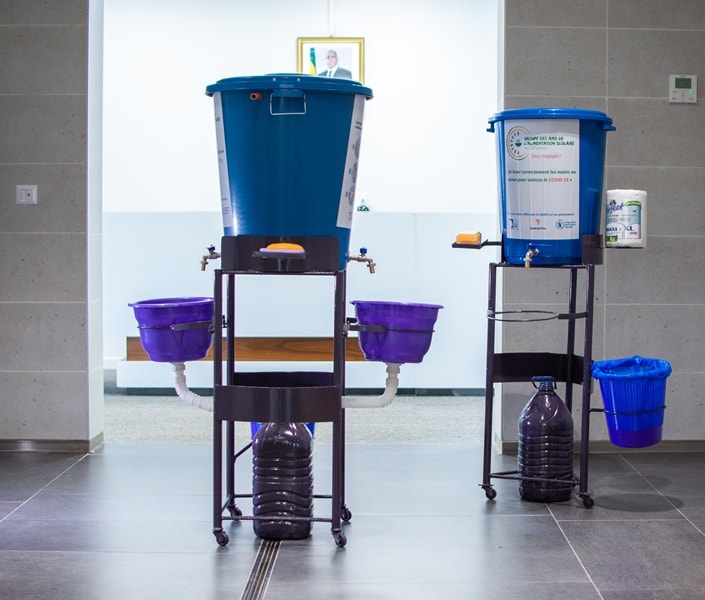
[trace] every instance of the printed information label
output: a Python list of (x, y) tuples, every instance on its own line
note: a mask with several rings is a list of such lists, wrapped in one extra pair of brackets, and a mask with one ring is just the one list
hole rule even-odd
[(574, 119), (530, 119), (506, 121), (505, 133), (506, 234), (509, 239), (558, 239), (571, 240), (579, 238), (579, 121)]

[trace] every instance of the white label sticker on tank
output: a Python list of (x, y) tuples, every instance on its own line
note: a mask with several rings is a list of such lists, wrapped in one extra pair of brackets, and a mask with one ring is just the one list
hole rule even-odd
[(230, 195), (230, 188), (225, 139), (221, 95), (220, 91), (213, 94), (214, 103), (216, 134), (216, 139), (218, 158), (219, 177), (221, 197), (221, 205), (224, 233), (226, 235), (234, 235), (236, 232), (234, 230), (233, 207)]
[(517, 239), (560, 239), (567, 240), (579, 238), (579, 150), (579, 119), (529, 119), (507, 121), (505, 125), (505, 151), (506, 219), (507, 237)]
[(340, 200), (336, 226), (342, 228), (350, 229), (352, 225), (353, 211), (355, 196), (355, 191), (359, 159), (365, 97), (356, 94), (350, 128), (344, 174), (342, 181)]

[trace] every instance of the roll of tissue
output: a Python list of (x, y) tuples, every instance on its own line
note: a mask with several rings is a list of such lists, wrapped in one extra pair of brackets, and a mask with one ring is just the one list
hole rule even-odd
[(642, 248), (646, 247), (646, 210), (647, 192), (643, 190), (623, 189), (615, 189), (606, 191), (606, 206), (605, 243), (606, 247), (621, 247)]

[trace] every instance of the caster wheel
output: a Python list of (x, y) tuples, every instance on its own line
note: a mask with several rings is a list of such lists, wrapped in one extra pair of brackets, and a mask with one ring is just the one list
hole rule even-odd
[(242, 515), (242, 511), (236, 506), (229, 506), (228, 509), (230, 516), (234, 519), (239, 520), (239, 517), (243, 516)]
[(216, 538), (217, 543), (222, 547), (226, 546), (229, 542), (229, 538), (227, 534), (223, 530), (214, 532), (214, 534)]
[(593, 507), (594, 505), (594, 501), (591, 497), (586, 495), (582, 497), (582, 501), (585, 508), (589, 509)]
[(497, 495), (497, 491), (493, 488), (485, 488), (485, 492), (487, 499), (491, 500), (495, 499)]
[(344, 522), (348, 522), (350, 521), (352, 517), (352, 513), (351, 512), (348, 508), (344, 506), (341, 512), (341, 518)]
[(333, 534), (335, 542), (337, 547), (342, 548), (346, 545), (347, 541), (345, 534), (341, 532), (334, 532)]

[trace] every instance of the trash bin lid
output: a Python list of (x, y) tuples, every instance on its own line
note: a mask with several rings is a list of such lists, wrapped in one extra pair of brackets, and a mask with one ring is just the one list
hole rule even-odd
[(668, 377), (671, 373), (672, 369), (669, 362), (662, 359), (644, 357), (637, 355), (626, 358), (622, 358), (600, 361), (595, 361), (592, 366), (592, 374), (595, 379), (615, 380), (648, 379), (660, 379)]
[(604, 113), (596, 110), (573, 108), (558, 108), (541, 107), (537, 108), (523, 108), (511, 109), (495, 113), (487, 122), (494, 123), (498, 121), (509, 120), (542, 119), (568, 119), (591, 120), (601, 121), (609, 125), (612, 125), (612, 119)]
[(373, 97), (372, 90), (356, 81), (345, 79), (312, 75), (280, 73), (257, 76), (244, 76), (221, 79), (214, 84), (208, 85), (205, 93), (211, 97), (215, 92), (230, 91), (252, 91), (293, 89), (307, 91), (315, 91), (364, 95), (368, 100)]

